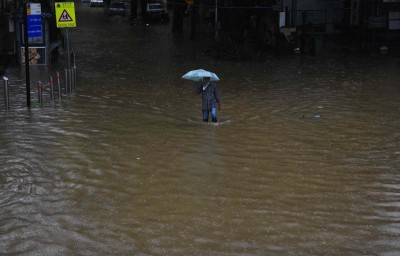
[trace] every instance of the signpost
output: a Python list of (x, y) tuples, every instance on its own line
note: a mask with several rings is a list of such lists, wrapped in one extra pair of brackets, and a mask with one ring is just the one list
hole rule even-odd
[[(24, 38), (25, 56), (25, 60), (29, 60), (29, 54), (28, 52), (29, 48), (28, 29), (28, 16), (31, 12), (30, 8), (28, 8), (29, 3), (25, 3), (24, 5), (23, 3), (23, 9), (24, 29)], [(29, 61), (25, 61), (26, 90), (27, 106), (28, 108), (31, 107), (30, 92), (30, 80), (29, 65)]]
[(56, 21), (58, 29), (59, 28), (65, 28), (65, 37), (67, 49), (67, 53), (68, 67), (69, 69), (71, 66), (71, 58), (69, 41), (68, 28), (75, 27), (76, 27), (75, 10), (74, 2), (56, 2), (55, 5)]
[[(24, 11), (24, 23), (22, 27), (23, 32), (22, 39), (23, 44), (21, 47), (21, 61), (22, 65), (25, 65), (27, 60), (29, 63), (29, 65), (46, 64), (46, 47), (36, 46), (30, 47), (33, 45), (43, 44), (43, 31), (42, 20), (41, 5), (38, 3), (26, 3)], [(25, 52), (28, 48), (28, 58), (26, 58)], [(27, 35), (25, 33), (27, 29)]]

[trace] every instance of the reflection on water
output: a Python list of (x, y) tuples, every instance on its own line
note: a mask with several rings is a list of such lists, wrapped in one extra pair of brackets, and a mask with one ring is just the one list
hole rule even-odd
[[(102, 9), (78, 5), (79, 26), (70, 32), (78, 60), (78, 89), (76, 94), (56, 104), (46, 103), (43, 108), (25, 109), (23, 77), (19, 70), (9, 70), (12, 93), (11, 110), (1, 115), (0, 130), (0, 232), (0, 253), (36, 255), (273, 255), (399, 255), (400, 214), (399, 134), (399, 61), (390, 57), (324, 56), (291, 56), (258, 63), (233, 63), (208, 59), (195, 49), (197, 42), (191, 42), (186, 38), (177, 39), (170, 35), (170, 28), (163, 25), (129, 26), (124, 18), (103, 16)], [(179, 79), (188, 70), (200, 67), (215, 71), (222, 79), (218, 84), (223, 105), (218, 117), (223, 123), (217, 126), (201, 122), (200, 97), (194, 93), (195, 83)]]

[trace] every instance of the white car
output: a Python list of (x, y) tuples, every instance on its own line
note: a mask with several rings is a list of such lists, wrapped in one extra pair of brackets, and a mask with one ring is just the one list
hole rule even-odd
[(90, 7), (97, 6), (103, 6), (104, 4), (103, 0), (90, 0)]

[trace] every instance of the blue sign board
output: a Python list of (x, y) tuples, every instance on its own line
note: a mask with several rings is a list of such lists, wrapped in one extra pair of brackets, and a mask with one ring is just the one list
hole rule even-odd
[(42, 40), (42, 28), (41, 9), (41, 5), (38, 3), (28, 3), (27, 10), (27, 15), (28, 35), (28, 40), (33, 42)]
[(42, 37), (42, 22), (41, 15), (29, 15), (28, 17), (27, 15), (28, 31), (28, 38), (31, 38)]

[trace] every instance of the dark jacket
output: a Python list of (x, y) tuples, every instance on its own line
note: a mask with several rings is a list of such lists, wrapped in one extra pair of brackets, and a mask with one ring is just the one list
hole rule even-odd
[(210, 81), (209, 85), (208, 86), (204, 91), (203, 88), (203, 83), (199, 85), (198, 89), (197, 90), (198, 94), (202, 93), (202, 110), (210, 110), (213, 108), (217, 107), (217, 104), (220, 104), (220, 101), (218, 91), (215, 83)]

